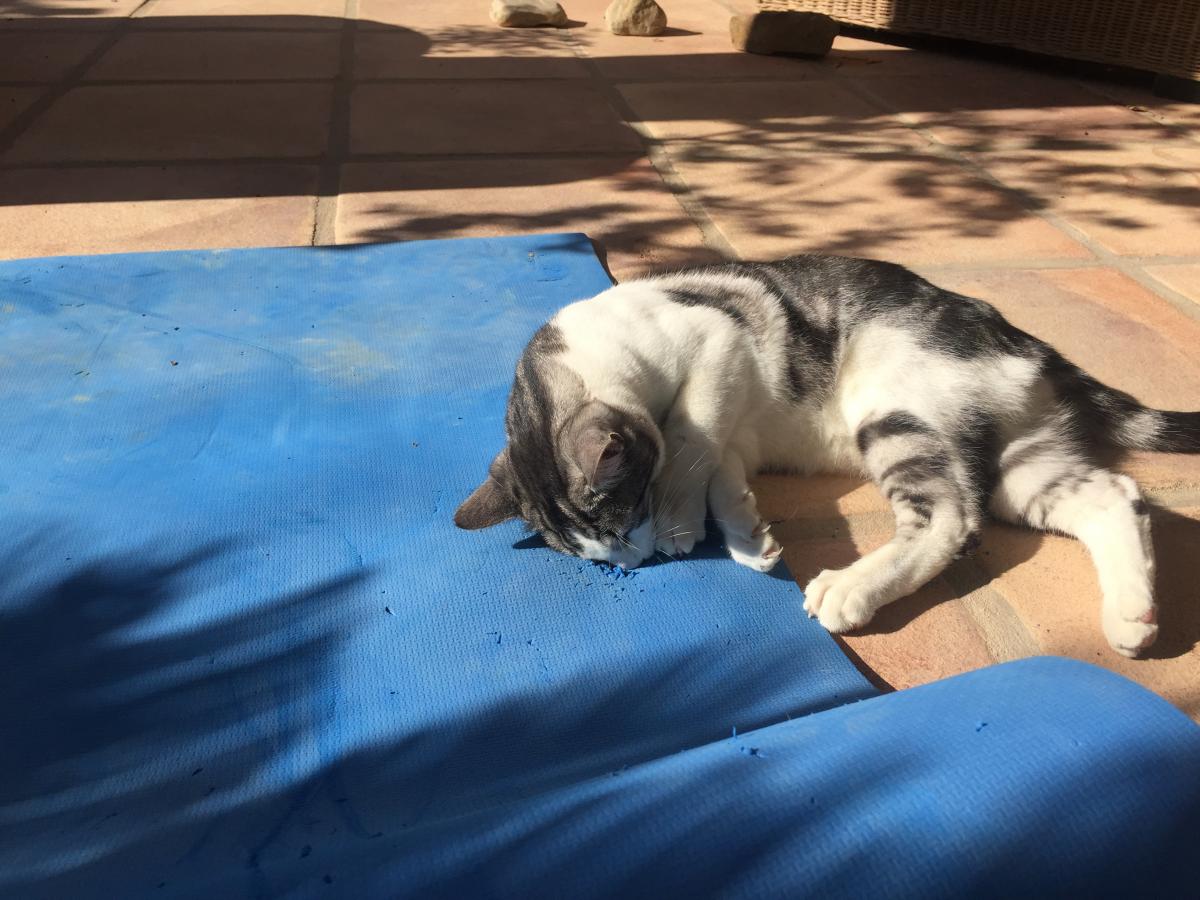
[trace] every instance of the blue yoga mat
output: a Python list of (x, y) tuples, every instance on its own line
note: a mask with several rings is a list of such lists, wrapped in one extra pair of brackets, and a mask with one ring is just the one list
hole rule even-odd
[(552, 553), (514, 524), (475, 534), (456, 531), (450, 517), (501, 445), (504, 401), (519, 348), (553, 310), (610, 284), (583, 235), (544, 236), (338, 248), (165, 253), (0, 263), (0, 555), (0, 895), (19, 897), (571, 897), (626, 895), (951, 895), (1039, 883), (1109, 888), (1133, 877), (1182, 878), (1177, 836), (1197, 823), (1198, 729), (1155, 696), (1092, 668), (1046, 660), (1005, 667), (925, 689), (879, 698), (817, 624), (804, 617), (796, 585), (733, 565), (712, 542), (691, 558), (623, 574)]

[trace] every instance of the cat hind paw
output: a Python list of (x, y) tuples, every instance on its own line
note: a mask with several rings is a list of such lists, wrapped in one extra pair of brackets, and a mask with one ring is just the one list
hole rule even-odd
[(1103, 619), (1103, 630), (1110, 645), (1117, 653), (1130, 658), (1137, 657), (1154, 643), (1158, 634), (1157, 609), (1152, 605), (1137, 618), (1125, 618), (1119, 614), (1106, 612)]

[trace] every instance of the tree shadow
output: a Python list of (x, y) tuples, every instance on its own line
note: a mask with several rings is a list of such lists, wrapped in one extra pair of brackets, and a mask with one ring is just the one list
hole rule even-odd
[[(32, 590), (14, 568), (35, 552), (41, 535), (3, 559), (5, 736), (0, 886), (21, 898), (161, 896), (495, 896), (551, 894), (562, 884), (599, 885), (611, 894), (697, 894), (765, 872), (793, 872), (796, 848), (814, 845), (839, 818), (875, 824), (884, 810), (899, 823), (923, 820), (925, 806), (894, 802), (918, 793), (961, 828), (976, 829), (992, 885), (1035, 831), (1051, 844), (1088, 848), (1063, 876), (1060, 854), (1034, 858), (1026, 884), (1051, 871), (1084, 885), (1108, 859), (1124, 878), (1145, 878), (1107, 845), (1136, 846), (1136, 859), (1174, 879), (1186, 820), (1195, 818), (1179, 724), (1146, 716), (1155, 729), (1135, 741), (1103, 728), (1065, 749), (1065, 738), (1089, 733), (1049, 725), (1058, 703), (1068, 715), (1081, 716), (1081, 698), (1092, 697), (1104, 713), (1130, 711), (1131, 697), (1104, 693), (1102, 685), (1057, 692), (1045, 682), (1034, 703), (948, 684), (877, 703), (860, 683), (831, 695), (813, 687), (829, 676), (817, 660), (806, 678), (794, 644), (772, 640), (748, 653), (700, 653), (684, 643), (618, 667), (575, 666), (558, 657), (559, 672), (525, 679), (516, 693), (448, 671), (413, 694), (357, 684), (383, 668), (359, 642), (361, 624), (345, 611), (361, 573), (195, 618), (174, 616), (196, 582), (209, 584), (233, 546), (217, 542), (167, 559), (145, 553), (93, 561)], [(1081, 841), (1077, 820), (1046, 831), (1054, 809), (1076, 805), (1094, 783), (1124, 783), (1131, 773), (1157, 773), (1140, 787), (1155, 815), (1129, 818), (1128, 798), (1110, 791), (1085, 819), (1089, 840)], [(1047, 778), (1053, 790), (1016, 790), (1060, 766), (1065, 753), (1088, 763), (1089, 778)], [(858, 863), (856, 842), (814, 856), (828, 880)], [(494, 649), (548, 662), (534, 639)], [(990, 721), (989, 744), (973, 748), (953, 728), (980, 729)], [(1010, 828), (998, 846), (991, 805), (1005, 802)], [(681, 866), (662, 864), (682, 845), (705, 850)], [(990, 752), (1001, 782), (970, 778)], [(1021, 767), (1004, 768), (1014, 749), (1039, 734)], [(977, 866), (962, 867), (963, 884), (978, 882)], [(442, 661), (436, 644), (423, 650), (434, 667)], [(928, 853), (906, 830), (903, 845)], [(946, 739), (931, 749), (930, 733)]]
[[(990, 520), (985, 527), (981, 544), (973, 556), (953, 562), (943, 575), (913, 594), (884, 607), (858, 635), (883, 635), (896, 633), (938, 605), (986, 587), (1006, 573), (1036, 557), (1048, 537), (1043, 532)], [(1200, 522), (1166, 508), (1150, 504), (1157, 566), (1155, 591), (1160, 610), (1160, 638), (1143, 657), (1147, 659), (1171, 659), (1185, 656), (1200, 643), (1200, 605), (1195, 603), (1193, 552), (1200, 539)], [(774, 530), (785, 547), (785, 559), (790, 555), (800, 585), (823, 569), (842, 569), (862, 556), (851, 537), (848, 520), (837, 510), (840, 497), (868, 482), (842, 479), (847, 484), (840, 494), (813, 493), (811, 502), (806, 503), (802, 519), (786, 518)], [(1081, 609), (1098, 622), (1101, 598), (1097, 591), (1094, 596), (1081, 596)], [(891, 536), (889, 511), (881, 510), (879, 515), (888, 518), (889, 528), (877, 538), (881, 542)], [(760, 486), (756, 491), (761, 501), (769, 501), (769, 485)], [(995, 540), (1003, 539), (1004, 552), (991, 559)], [(1115, 464), (1120, 458), (1117, 453), (1102, 456), (1102, 463)], [(805, 549), (802, 559), (790, 545), (792, 541)]]
[[(0, 744), (0, 804), (4, 809), (3, 881), (12, 893), (53, 891), (54, 872), (75, 853), (79, 862), (159, 844), (177, 854), (194, 852), (166, 837), (187, 830), (201, 843), (207, 838), (195, 822), (213, 816), (266, 777), (275, 755), (291, 741), (300, 741), (322, 716), (330, 664), (348, 635), (351, 619), (344, 600), (369, 574), (361, 570), (317, 582), (302, 590), (197, 617), (190, 595), (220, 579), (235, 542), (218, 540), (177, 556), (162, 556), (152, 548), (88, 562), (38, 584), (26, 561), (43, 557), (54, 536), (43, 532), (10, 549), (0, 561), (0, 654), (9, 675), (0, 680), (0, 702), (5, 710), (5, 738)], [(63, 857), (62, 833), (70, 833), (71, 854)]]
[[(1160, 607), (1159, 638), (1145, 656), (1149, 659), (1167, 659), (1181, 657), (1200, 645), (1200, 605), (1197, 601), (1195, 551), (1200, 545), (1200, 521), (1159, 506), (1150, 505), (1157, 565), (1156, 592)], [(1200, 686), (1193, 697), (1200, 707)]]
[[(37, 19), (72, 20), (80, 18), (86, 21), (90, 19), (108, 18), (109, 9), (100, 4), (87, 5), (80, 3), (72, 3), (66, 6), (34, 0), (6, 0), (0, 7), (0, 22), (15, 23), (19, 26), (25, 24), (32, 27)], [(29, 17), (24, 23), (21, 17)]]
[[(673, 27), (666, 36), (678, 54), (641, 54), (637, 37), (628, 39), (628, 55), (605, 55), (586, 41), (594, 22), (571, 29), (500, 29), (480, 18), (457, 26), (403, 27), (361, 19), (350, 29), (340, 19), (317, 16), (168, 16), (104, 21), (113, 41), (77, 81), (54, 89), (70, 68), (55, 40), (101, 21), (101, 7), (67, 7), (17, 0), (5, 7), (11, 16), (0, 33), (23, 36), (20, 80), (52, 90), (0, 132), (0, 204), (12, 206), (343, 194), (339, 240), (379, 241), (585, 226), (608, 245), (654, 266), (710, 261), (714, 252), (693, 251), (698, 238), (644, 158), (642, 145), (594, 82), (580, 56), (590, 58), (625, 95), (635, 120), (653, 132), (713, 215), (781, 248), (889, 256), (907, 241), (1001, 237), (1007, 225), (1050, 203), (1049, 189), (1067, 183), (1089, 198), (1092, 214), (1122, 231), (1151, 227), (1147, 209), (1200, 209), (1200, 195), (1171, 162), (1108, 163), (1131, 135), (1150, 141), (1176, 130), (1147, 118), (1092, 134), (1052, 127), (1056, 117), (1105, 116), (1119, 105), (1084, 87), (1054, 92), (1039, 115), (1031, 89), (1005, 88), (1005, 63), (946, 58), (968, 74), (949, 91), (930, 90), (911, 66), (912, 51), (851, 47), (816, 62), (689, 49), (702, 31)], [(966, 148), (999, 164), (1023, 164), (1036, 183), (1020, 192), (971, 179), (959, 164), (929, 153), (900, 119), (917, 115), (924, 129), (966, 132)], [(875, 221), (880, 190), (923, 204), (918, 218)], [(822, 89), (756, 93), (729, 81), (741, 76), (783, 84), (819, 81)], [(868, 102), (876, 85), (907, 81), (919, 88)], [(872, 71), (850, 92), (842, 69)], [(586, 184), (578, 199), (546, 188)], [(1092, 159), (1065, 158), (1062, 153), (1083, 148)], [(1144, 207), (1107, 208), (1132, 197)], [(789, 198), (786, 203), (764, 202), (765, 192)]]
[[(416, 860), (468, 824), (491, 821), (496, 807), (510, 807), (723, 737), (868, 696), (865, 687), (844, 679), (845, 695), (797, 682), (794, 644), (770, 640), (749, 659), (669, 644), (622, 669), (601, 668), (602, 653), (587, 666), (544, 652), (536, 636), (486, 648), (532, 662), (531, 679), (518, 690), (474, 684), (461, 673), (443, 672), (441, 700), (426, 694), (434, 686), (403, 677), (367, 684), (385, 668), (360, 646), (367, 627), (352, 601), (370, 575), (362, 569), (277, 597), (247, 597), (238, 592), (233, 541), (215, 542), (169, 558), (146, 551), (94, 560), (41, 581), (20, 568), (25, 560), (43, 557), (54, 536), (42, 533), (13, 548), (0, 563), (0, 653), (7, 675), (0, 682), (6, 736), (0, 747), (1, 883), (7, 896), (137, 896), (160, 889), (172, 896), (193, 896), (211, 885), (259, 897), (355, 875), (350, 856), (399, 853), (421, 872)], [(438, 663), (439, 636), (400, 618), (407, 635), (392, 668)], [(228, 598), (210, 610), (197, 611), (196, 591), (214, 589)]]

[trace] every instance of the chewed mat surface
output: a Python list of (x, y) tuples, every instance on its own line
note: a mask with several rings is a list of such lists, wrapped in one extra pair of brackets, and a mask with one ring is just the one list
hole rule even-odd
[(0, 263), (4, 358), (0, 366), (0, 474), (4, 609), (0, 625), (3, 673), (5, 821), (20, 837), (0, 842), (0, 880), (60, 897), (231, 884), (254, 896), (363, 877), (348, 851), (360, 846), (387, 857), (423, 829), (478, 809), (502, 806), (755, 727), (869, 695), (869, 689), (827, 636), (803, 617), (795, 585), (742, 570), (713, 549), (687, 562), (646, 568), (625, 577), (551, 552), (514, 525), (468, 535), (450, 520), (503, 442), (503, 408), (517, 355), (532, 332), (559, 307), (611, 284), (583, 235), (444, 241), (347, 248), (144, 254)]

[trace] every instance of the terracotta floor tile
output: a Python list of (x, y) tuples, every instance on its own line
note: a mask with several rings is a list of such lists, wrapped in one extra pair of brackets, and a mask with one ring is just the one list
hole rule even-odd
[[(1180, 502), (1200, 496), (1200, 457), (1194, 454), (1169, 454), (1137, 451), (1130, 453), (1116, 463), (1116, 468), (1132, 477), (1152, 500), (1166, 505), (1175, 506)], [(1181, 404), (1192, 410), (1200, 409), (1200, 395), (1187, 404)]]
[[(822, 570), (842, 568), (891, 539), (895, 525), (889, 506), (874, 486), (856, 477), (823, 475), (805, 477), (768, 475), (755, 478), (753, 484), (761, 515), (774, 523), (773, 532), (784, 548), (784, 559), (801, 589)], [(995, 661), (964, 603), (944, 580), (937, 579), (920, 591), (885, 608), (867, 628), (838, 638), (867, 668), (892, 687), (903, 688), (988, 665)]]
[(1147, 256), (1196, 254), (1200, 227), (1200, 146), (1167, 145), (1081, 150), (1058, 149), (1044, 152), (1004, 151), (977, 154), (976, 159), (1001, 181), (1024, 191), (1112, 252)]
[(457, 29), (423, 30), (398, 29), (390, 32), (362, 30), (355, 39), (355, 77), (359, 79), (390, 78), (450, 78), (473, 79), (504, 78), (583, 78), (589, 75), (587, 68), (572, 53), (570, 46), (557, 29), (506, 29), (465, 26)]
[(974, 619), (966, 609), (962, 598), (941, 578), (937, 578), (911, 596), (898, 600), (881, 610), (867, 627), (860, 632), (842, 635), (838, 638), (881, 678), (894, 688), (901, 689), (927, 683), (990, 665), (998, 661), (991, 653)]
[(1150, 275), (1170, 288), (1200, 304), (1200, 263), (1149, 266), (1145, 269)]
[(219, 166), (94, 168), (0, 171), (0, 254), (7, 258), (71, 254), (218, 247), (299, 245), (311, 241), (316, 171), (310, 167), (271, 165), (231, 165)]
[(1056, 229), (1025, 211), (1013, 198), (951, 161), (914, 152), (806, 154), (788, 158), (721, 160), (683, 158), (688, 148), (669, 148), (676, 168), (704, 203), (710, 217), (744, 258), (776, 257), (799, 252), (825, 252), (877, 257), (912, 264), (1030, 257), (1087, 258), (1090, 253)]
[(4, 157), (4, 161), (40, 162), (73, 160), (102, 161), (287, 156), (314, 156), (326, 150), (331, 88), (321, 85), (253, 84), (210, 85), (86, 86), (72, 89), (31, 126)]
[(1114, 269), (1100, 268), (956, 272), (946, 271), (928, 275), (932, 281), (943, 287), (983, 299), (995, 305), (1015, 325), (1054, 345), (1063, 354), (1101, 380), (1134, 394), (1142, 401), (1155, 406), (1174, 407), (1200, 400), (1200, 323), (1182, 313), (1166, 301)]
[(625, 279), (657, 268), (715, 261), (716, 255), (704, 248), (698, 231), (644, 158), (608, 159), (508, 160), (352, 164), (344, 167), (336, 230), (338, 243), (523, 233), (582, 231), (598, 242), (615, 277)]
[(105, 2), (80, 2), (76, 0), (39, 0), (35, 3), (24, 0), (0, 0), (0, 31), (10, 27), (16, 30), (26, 30), (28, 26), (41, 26), (58, 29), (90, 29), (95, 26), (110, 27), (132, 13), (145, 0), (109, 0)]
[(342, 28), (345, 0), (254, 0), (253, 4), (237, 0), (157, 0), (137, 12), (136, 25), (140, 28), (179, 28), (183, 29), (246, 28), (315, 29)]
[[(890, 686), (903, 689), (995, 663), (973, 620), (954, 590), (943, 579), (936, 579), (919, 591), (884, 608), (864, 630), (838, 637), (873, 672)], [(849, 517), (849, 533), (832, 538), (801, 538), (785, 525), (775, 525), (774, 532), (784, 546), (784, 560), (801, 589), (822, 570), (842, 568), (889, 540), (892, 533), (890, 524), (876, 517)]]
[(921, 50), (839, 35), (826, 59), (827, 63), (835, 68), (840, 77), (867, 80), (888, 80), (896, 78), (921, 77), (958, 81), (969, 79), (1002, 81), (1023, 73), (1023, 69), (1016, 65), (974, 57), (968, 52), (958, 54), (947, 51)]
[(48, 31), (24, 32), (8, 32), (0, 30), (0, 82), (38, 82), (51, 83), (61, 80), (104, 40), (105, 36), (99, 33), (71, 33)]
[(474, 0), (442, 0), (436, 3), (400, 2), (393, 0), (358, 0), (357, 9), (360, 28), (367, 29), (389, 28), (397, 26), (453, 30), (461, 27), (490, 29), (518, 33), (528, 33), (547, 29), (502, 29), (489, 19), (490, 1), (478, 2)]
[(0, 89), (0, 130), (4, 129), (40, 97), (45, 90), (41, 88), (4, 87)]
[(1157, 121), (1194, 129), (1200, 126), (1200, 105), (1172, 100), (1157, 96), (1150, 89), (1127, 85), (1108, 83), (1093, 83), (1093, 89), (1112, 98), (1127, 108)]
[(708, 35), (670, 35), (658, 38), (644, 38), (635, 46), (624, 44), (606, 46), (611, 41), (626, 41), (632, 39), (607, 34), (584, 48), (585, 54), (593, 58), (603, 76), (616, 82), (695, 81), (747, 78), (826, 82), (833, 74), (829, 67), (819, 62), (794, 58), (738, 53), (727, 46), (728, 38), (713, 38)]
[(724, 82), (707, 85), (699, 92), (693, 82), (622, 85), (621, 91), (636, 115), (660, 141), (687, 141), (686, 152), (697, 156), (767, 156), (817, 149), (850, 150), (921, 148), (927, 142), (913, 131), (837, 82), (827, 82), (816, 92), (809, 83), (789, 82)]
[(909, 120), (927, 129), (939, 140), (957, 147), (983, 151), (1001, 148), (1030, 148), (1050, 151), (1070, 147), (1107, 149), (1114, 142), (1188, 140), (1185, 131), (1154, 121), (1067, 79), (1037, 72), (1014, 70), (1002, 77), (972, 77), (946, 78), (945, 73), (921, 77), (899, 77), (873, 80), (864, 87)]
[(589, 83), (532, 81), (491, 83), (369, 84), (356, 86), (352, 96), (351, 145), (354, 153), (485, 153), (639, 151), (642, 146), (635, 133), (619, 119), (601, 93)]
[(1191, 715), (1200, 719), (1200, 624), (1200, 607), (1195, 602), (1195, 549), (1200, 538), (1200, 510), (1192, 509), (1183, 514), (1158, 510), (1153, 512), (1158, 569), (1157, 588), (1160, 605), (1160, 640), (1146, 659), (1129, 660), (1110, 649), (1100, 627), (1100, 595), (1094, 568), (1082, 545), (1068, 538), (1044, 535), (999, 525), (987, 530), (978, 560), (994, 576), (990, 586), (1006, 598), (1047, 653), (1077, 658), (1111, 669), (1152, 689)]
[[(940, 272), (929, 277), (940, 286), (983, 299), (997, 306), (1012, 323), (1044, 340), (1101, 381), (1128, 392), (1150, 406), (1171, 409), (1200, 409), (1200, 323), (1117, 271), (1108, 268), (999, 271), (964, 273)], [(1200, 455), (1136, 453), (1121, 465), (1150, 493), (1160, 493), (1200, 486)]]
[(340, 36), (335, 33), (205, 32), (169, 33), (139, 31), (126, 34), (85, 75), (86, 80), (122, 80), (151, 81), (176, 79), (226, 81), (245, 79), (331, 79), (338, 74), (340, 55)]
[(761, 515), (769, 521), (789, 521), (799, 519), (833, 519), (870, 513), (890, 515), (890, 506), (876, 487), (862, 478), (845, 475), (820, 474), (809, 476), (777, 475), (761, 475), (756, 477), (753, 485)]

